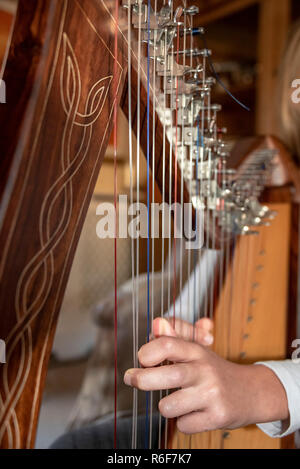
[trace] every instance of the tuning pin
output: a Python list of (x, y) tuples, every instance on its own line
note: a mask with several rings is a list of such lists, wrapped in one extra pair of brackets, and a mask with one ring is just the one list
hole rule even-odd
[[(133, 23), (136, 27), (137, 26), (139, 22), (144, 23), (146, 23), (148, 18), (147, 17), (147, 5), (140, 3), (142, 2), (138, 2), (133, 4), (133, 8), (132, 10), (134, 14), (135, 15), (133, 18)], [(135, 16), (136, 16), (141, 16), (141, 19), (136, 18)]]
[(182, 15), (184, 11), (183, 7), (181, 6), (179, 6), (176, 10), (174, 16), (174, 22), (178, 22), (179, 19)]
[(278, 214), (278, 212), (276, 211), (269, 210), (265, 213), (264, 218), (266, 218), (270, 220), (274, 220), (275, 218)]
[(201, 49), (196, 48), (192, 49), (187, 49), (173, 52), (173, 55), (184, 55), (188, 57), (192, 56), (195, 57), (199, 57), (199, 56), (203, 57), (207, 57), (211, 55), (211, 50), (207, 49)]
[(212, 133), (213, 133), (216, 125), (216, 119), (211, 119), (211, 121), (209, 123), (209, 132)]
[(189, 69), (185, 70), (184, 74), (185, 82), (189, 84), (199, 84), (199, 75), (203, 73), (203, 66), (200, 64), (198, 64), (196, 68)]
[(185, 35), (186, 34), (194, 36), (201, 35), (205, 33), (205, 29), (201, 27), (197, 27), (195, 28), (187, 28), (181, 29), (179, 34), (180, 34), (181, 37)]
[(193, 5), (189, 7), (184, 9), (184, 12), (189, 15), (192, 16), (197, 15), (195, 14), (199, 14), (199, 7), (195, 5)]
[(251, 229), (249, 226), (245, 226), (243, 227), (242, 228), (240, 234), (243, 235), (259, 235), (259, 232), (252, 230)]
[(128, 9), (130, 7), (128, 6), (133, 6), (138, 4), (138, 1), (136, 0), (123, 0), (122, 2), (122, 6), (124, 9)]
[(271, 223), (269, 222), (263, 222), (259, 225), (261, 226), (270, 227), (271, 225)]

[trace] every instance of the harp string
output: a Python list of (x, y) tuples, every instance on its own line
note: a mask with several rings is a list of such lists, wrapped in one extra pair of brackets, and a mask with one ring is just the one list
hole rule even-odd
[[(193, 301), (192, 306), (193, 316), (192, 322), (195, 326), (196, 318), (196, 279), (197, 275), (196, 266), (197, 262), (196, 251), (195, 249), (193, 252), (193, 270), (194, 274), (193, 279), (194, 279), (193, 292)], [(197, 144), (196, 153), (196, 165), (195, 163), (196, 171), (196, 196), (198, 196), (199, 182), (197, 176), (198, 163), (199, 153), (199, 120), (197, 116), (196, 120), (197, 138), (196, 146)], [(193, 37), (191, 34), (190, 45), (191, 52), (190, 57), (190, 63), (191, 69), (193, 66)], [(192, 120), (191, 124), (192, 128), (191, 131), (193, 144), (194, 142), (194, 119), (193, 117), (194, 113), (192, 113)], [(198, 229), (197, 222), (197, 215), (196, 213), (195, 222), (195, 228), (196, 234)], [(193, 29), (193, 19), (192, 15), (190, 20), (191, 26)], [(193, 145), (190, 151), (193, 157)], [(197, 212), (197, 207), (194, 211)], [(193, 167), (192, 170), (193, 172)]]
[[(225, 311), (225, 307), (224, 298), (222, 294), (223, 290), (224, 278), (224, 269), (225, 245), (225, 241), (226, 231), (224, 227), (224, 223), (222, 223), (220, 228), (219, 241), (219, 246), (220, 250), (219, 255), (218, 272), (219, 280), (218, 284), (219, 312), (220, 315), (224, 315)], [(223, 156), (219, 162), (217, 171), (218, 177), (218, 181), (223, 191), (225, 191), (226, 186), (226, 182), (225, 161)], [(221, 217), (226, 218), (226, 207), (223, 199), (220, 203), (219, 209), (221, 212)]]
[[(183, 171), (181, 170), (180, 200), (181, 204), (181, 223), (180, 230), (181, 234), (180, 241), (180, 255), (179, 278), (179, 319), (182, 320), (182, 301), (183, 279), (183, 220), (184, 212), (183, 208), (184, 200), (184, 182)], [(183, 51), (184, 49), (183, 58), (183, 64), (184, 70), (186, 65), (186, 52), (185, 54), (186, 46), (186, 0), (182, 3), (184, 4), (184, 22), (183, 45)], [(184, 157), (184, 153), (185, 149), (184, 144), (184, 121), (182, 118), (181, 135), (181, 160), (183, 163)]]
[[(138, 67), (137, 76), (137, 130), (136, 137), (137, 135), (136, 154), (136, 206), (138, 211), (140, 203), (140, 140), (141, 126), (140, 111), (141, 73), (141, 16), (139, 13), (138, 26), (138, 41), (137, 48), (138, 46), (137, 69)], [(136, 278), (135, 287), (135, 330), (134, 332), (135, 336), (134, 367), (139, 368), (138, 356), (139, 342), (139, 268), (140, 259), (139, 252), (140, 247), (139, 236), (137, 236), (135, 243), (136, 258), (135, 259), (135, 274)], [(138, 391), (134, 391), (134, 400), (133, 433), (132, 437), (133, 441), (133, 449), (137, 449), (138, 421)]]
[[(153, 108), (152, 125), (152, 207), (154, 207), (155, 199), (155, 160), (156, 162), (155, 153), (156, 147), (155, 143), (156, 141), (155, 136), (156, 126), (155, 122), (156, 122), (156, 87), (156, 46), (153, 49), (153, 97), (152, 104)], [(152, 271), (151, 294), (151, 328), (153, 323), (154, 317), (154, 285), (155, 263), (155, 239), (153, 233), (152, 235)], [(152, 449), (153, 418), (153, 391), (150, 394), (150, 418), (149, 441), (149, 449)], [(153, 230), (152, 233), (154, 232), (155, 222), (155, 216), (152, 209), (151, 211), (151, 230), (153, 226)], [(154, 10), (154, 14), (157, 15), (157, 0), (155, 0)], [(157, 36), (157, 29), (154, 32), (154, 44), (156, 44)]]
[[(118, 319), (117, 288), (117, 233), (118, 229), (117, 212), (117, 114), (118, 110), (117, 97), (117, 85), (115, 85), (114, 115), (114, 133), (113, 137), (114, 145), (114, 198), (115, 220), (114, 252), (114, 328), (114, 448), (117, 448), (117, 338), (118, 328), (117, 323)], [(115, 5), (115, 20), (114, 55), (115, 55), (114, 62), (114, 76), (116, 80), (117, 74), (118, 39), (118, 31), (119, 9), (119, 2), (116, 0)]]
[[(180, 231), (181, 235), (180, 238), (179, 261), (179, 310), (178, 315), (181, 322), (183, 318), (182, 305), (183, 279), (183, 244), (184, 240), (183, 231), (184, 209), (183, 211), (184, 203), (184, 182), (183, 169), (181, 164), (180, 193)], [(186, 0), (184, 0), (183, 3), (184, 7), (183, 18), (184, 27), (183, 38), (183, 59), (182, 61), (184, 69), (186, 65), (186, 52), (185, 54), (186, 46)], [(184, 153), (185, 149), (184, 144), (184, 121), (182, 118), (181, 133), (181, 162), (185, 161), (184, 160)], [(176, 122), (176, 127), (178, 127), (178, 102), (176, 99), (177, 111)], [(179, 64), (179, 44), (177, 50), (177, 60)], [(177, 447), (179, 447), (179, 433), (177, 433)], [(177, 99), (178, 97), (178, 79), (177, 81)], [(177, 31), (178, 36), (180, 35), (179, 27)], [(177, 150), (178, 148), (178, 141), (177, 143)], [(176, 185), (177, 187), (177, 180)], [(180, 329), (179, 332), (180, 335)]]
[[(168, 307), (167, 314), (169, 322), (172, 316), (170, 316), (171, 308), (171, 302), (172, 272), (172, 235), (171, 237), (172, 229), (172, 215), (171, 211), (172, 193), (173, 184), (172, 186), (173, 170), (173, 140), (174, 142), (173, 133), (173, 115), (170, 120), (171, 125), (169, 131), (170, 135), (169, 142), (170, 142), (169, 149), (169, 175), (168, 214)], [(173, 103), (174, 99), (173, 93), (174, 75), (174, 40), (172, 40), (171, 51), (172, 56), (170, 73), (169, 82), (171, 87), (170, 92), (170, 102)], [(167, 417), (165, 420), (165, 443), (164, 445), (167, 449), (168, 443), (169, 421)], [(165, 395), (168, 396), (170, 391), (167, 388)], [(173, 10), (171, 13), (171, 21), (173, 18)], [(165, 65), (167, 69), (167, 61)], [(175, 224), (173, 229), (175, 232)]]
[[(166, 101), (167, 71), (165, 66), (163, 77), (163, 152), (162, 157), (163, 161), (162, 176), (162, 245), (161, 268), (161, 316), (163, 319), (165, 306), (164, 303), (165, 273), (165, 218), (165, 189), (166, 167)], [(167, 64), (167, 30), (168, 29), (164, 28), (164, 63)], [(162, 417), (159, 413), (159, 420), (158, 424), (159, 428), (159, 449), (161, 448), (162, 436)], [(162, 391), (160, 389), (159, 394), (159, 400), (161, 400), (163, 395)]]
[[(191, 134), (190, 160), (190, 169), (189, 167), (190, 173), (190, 194), (192, 194), (192, 179), (193, 163), (194, 141), (193, 137), (194, 123), (194, 100), (192, 96), (191, 103), (191, 126), (190, 130)], [(188, 280), (188, 301), (189, 309), (193, 310), (193, 306), (191, 296), (190, 286), (191, 282)], [(191, 251), (189, 248), (188, 253), (188, 279), (190, 279), (191, 273)], [(191, 449), (192, 443), (192, 438), (190, 435), (189, 438), (188, 449)], [(193, 39), (191, 34), (190, 43), (190, 48), (192, 52)], [(193, 55), (191, 52), (190, 57), (190, 66), (192, 69), (192, 63)], [(193, 297), (194, 301), (193, 302), (195, 305), (195, 290), (194, 288)], [(194, 267), (194, 277), (196, 276), (195, 265)], [(192, 16), (190, 22), (192, 28)], [(197, 221), (197, 215), (196, 218)]]
[[(178, 168), (178, 95), (178, 76), (176, 76), (176, 92), (175, 115), (175, 165), (174, 171), (175, 169), (174, 180), (174, 201), (175, 205), (174, 214), (174, 243), (173, 249), (174, 263), (173, 265), (174, 269), (173, 276), (174, 274), (173, 285), (173, 326), (175, 329), (176, 305), (176, 270), (176, 246), (177, 224), (177, 190)], [(179, 41), (180, 37), (179, 24), (177, 27), (176, 56), (177, 64), (179, 64)]]
[[(197, 340), (196, 339), (195, 334), (195, 325), (199, 315), (199, 302), (200, 301), (196, 302), (197, 280), (197, 276), (199, 276), (199, 282), (200, 280), (200, 272), (197, 268), (197, 263), (199, 260), (199, 255), (201, 250), (200, 248), (198, 254), (196, 249), (194, 252), (194, 294), (193, 317), (193, 327), (194, 325), (193, 334), (193, 341)], [(201, 139), (201, 143), (203, 139), (202, 130), (201, 128), (201, 137), (200, 134), (200, 117), (198, 114), (197, 119), (197, 148), (195, 169), (196, 171), (196, 191), (197, 197), (199, 196), (201, 201), (202, 180), (199, 181), (198, 176), (199, 163), (200, 153), (200, 137)], [(196, 234), (199, 229), (197, 217), (196, 214), (195, 221), (195, 228)], [(198, 209), (201, 211), (201, 207)]]
[[(222, 270), (222, 276), (221, 289), (218, 295), (222, 295), (221, 313), (227, 320), (230, 324), (230, 319), (233, 297), (234, 277), (236, 261), (235, 254), (236, 252), (237, 236), (235, 233), (233, 236), (233, 244), (231, 248), (230, 239), (226, 230), (223, 230), (223, 238), (222, 245), (223, 243), (222, 263), (223, 261)], [(224, 179), (224, 190), (227, 186), (229, 177), (227, 173), (222, 169), (222, 176)], [(229, 356), (230, 331), (227, 329), (227, 356)], [(229, 287), (225, 283), (229, 277)], [(226, 327), (224, 332), (226, 336)], [(227, 215), (225, 212), (225, 216)], [(223, 439), (222, 442), (223, 445)]]
[[(208, 252), (209, 250), (210, 226), (210, 218), (209, 201), (207, 196), (206, 198), (206, 248), (207, 254), (205, 258), (205, 269), (206, 283), (207, 287), (205, 290), (205, 317), (208, 317), (209, 299), (209, 264), (208, 266), (209, 258)], [(211, 102), (210, 91), (206, 96), (207, 108), (207, 127), (209, 128), (211, 124)], [(206, 58), (204, 53), (203, 60), (203, 82), (205, 88), (206, 74), (205, 72), (206, 68)], [(208, 152), (208, 166), (210, 169), (211, 159), (211, 150), (209, 147)], [(205, 102), (204, 104), (204, 120), (205, 118)]]
[[(215, 308), (215, 298), (214, 294), (215, 284), (215, 278), (216, 270), (217, 269), (213, 268), (212, 277), (210, 284), (210, 299), (209, 318), (213, 320), (213, 316)], [(213, 208), (212, 212), (212, 240), (211, 244), (213, 253), (215, 252), (216, 246), (216, 208)], [(216, 142), (217, 139), (217, 118), (216, 111), (214, 111), (214, 124), (213, 137)], [(217, 169), (214, 163), (214, 168), (212, 172), (213, 178), (213, 185), (216, 189), (217, 181)], [(215, 202), (216, 196), (215, 192), (213, 195), (214, 202)], [(215, 203), (212, 205), (215, 206)]]
[[(189, 154), (189, 166), (188, 170), (191, 174), (192, 173), (193, 163), (192, 159), (193, 155), (193, 137), (191, 140), (191, 145), (189, 149), (190, 153)], [(190, 279), (191, 275), (191, 251), (192, 250), (188, 249), (187, 256), (188, 257), (187, 261), (188, 279)], [(188, 290), (187, 294), (188, 298), (188, 309), (192, 311), (191, 292), (191, 288), (190, 281), (188, 281)], [(190, 175), (189, 184), (189, 193), (192, 194), (192, 174)], [(192, 97), (191, 102), (191, 116), (194, 116), (194, 101)], [(193, 117), (191, 119), (190, 130), (192, 137), (193, 135)]]
[[(134, 198), (133, 193), (133, 163), (132, 124), (132, 86), (131, 65), (132, 67), (131, 58), (131, 8), (128, 8), (128, 21), (127, 25), (128, 31), (128, 101), (128, 120), (129, 162), (130, 184), (130, 204), (132, 207)], [(137, 368), (137, 356), (136, 352), (137, 348), (136, 321), (136, 307), (135, 292), (136, 288), (135, 269), (135, 247), (134, 238), (131, 236), (131, 270), (132, 292), (132, 321), (133, 329), (132, 333), (133, 341), (133, 366)], [(137, 432), (136, 428), (137, 422), (137, 395), (138, 391), (135, 387), (133, 391), (132, 426), (132, 440), (131, 445), (134, 450), (136, 447)]]
[[(150, 14), (151, 4), (150, 0), (148, 0), (147, 25), (147, 343), (149, 342), (150, 336)], [(149, 392), (146, 392), (146, 409), (145, 432), (145, 448), (148, 449), (149, 447), (149, 402), (150, 396)]]

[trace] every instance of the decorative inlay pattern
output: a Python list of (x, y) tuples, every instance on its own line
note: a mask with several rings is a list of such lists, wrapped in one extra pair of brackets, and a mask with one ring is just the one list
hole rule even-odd
[[(18, 419), (15, 410), (26, 384), (32, 363), (33, 337), (31, 326), (43, 309), (53, 286), (56, 259), (54, 255), (54, 251), (64, 239), (65, 234), (69, 227), (73, 211), (73, 198), (74, 194), (73, 179), (76, 174), (83, 164), (89, 151), (94, 129), (104, 107), (112, 81), (112, 75), (99, 79), (90, 89), (87, 96), (83, 96), (81, 76), (76, 56), (67, 34), (63, 32), (62, 45), (62, 64), (60, 72), (60, 98), (62, 107), (66, 117), (60, 147), (60, 156), (61, 172), (47, 192), (42, 203), (39, 219), (39, 248), (34, 256), (22, 271), (18, 281), (15, 298), (15, 311), (17, 322), (6, 339), (7, 351), (7, 362), (3, 367), (0, 386), (4, 391), (4, 399), (0, 399), (0, 442), (6, 433), (9, 443), (9, 447), (20, 448), (20, 431)], [(9, 376), (9, 369), (11, 360), (16, 360), (17, 352), (21, 353), (18, 359), (18, 371), (13, 381)], [(81, 128), (82, 137), (79, 145), (73, 145), (75, 128)], [(85, 98), (84, 113), (79, 112), (80, 104)], [(54, 225), (50, 222), (54, 219), (60, 219), (59, 223)], [(59, 217), (52, 217), (59, 210)], [(32, 290), (32, 284), (39, 286)]]

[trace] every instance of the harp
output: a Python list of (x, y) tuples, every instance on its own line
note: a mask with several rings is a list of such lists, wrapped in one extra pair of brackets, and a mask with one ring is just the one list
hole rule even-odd
[[(120, 105), (126, 113), (166, 201), (192, 201), (194, 218), (201, 205), (198, 188), (206, 201), (217, 196), (211, 185), (204, 187), (205, 173), (214, 174), (215, 186), (227, 193), (218, 197), (218, 224), (214, 225), (210, 217), (216, 215), (216, 201), (212, 200), (203, 223), (204, 246), (222, 252), (214, 284), (206, 295), (207, 309), (211, 310), (216, 322), (216, 350), (225, 357), (237, 361), (285, 357), (288, 331), (293, 331), (296, 305), (298, 210), (291, 189), (298, 188), (295, 169), (289, 156), (274, 139), (266, 143), (281, 150), (271, 163), (265, 140), (248, 141), (231, 153), (232, 168), (239, 168), (235, 196), (231, 191), (235, 176), (226, 162), (229, 157), (223, 147), (214, 117), (219, 108), (206, 104), (213, 81), (203, 77), (202, 61), (209, 52), (201, 46), (191, 23), (197, 8), (177, 4), (153, 5), (151, 10), (142, 2), (118, 2), (99, 0), (20, 0), (3, 78), (7, 85), (7, 106), (0, 107), (0, 123), (2, 147), (0, 196), (1, 280), (1, 309), (0, 338), (6, 342), (6, 363), (0, 365), (0, 441), (3, 448), (33, 448), (44, 382), (56, 324), (75, 250), (112, 129), (116, 106)], [(187, 439), (173, 431), (171, 421), (165, 436), (166, 446), (208, 448), (231, 447), (280, 447), (282, 442), (272, 441), (254, 429), (242, 429), (231, 433), (216, 432)], [(201, 135), (200, 122), (186, 115), (191, 129), (185, 130), (183, 109), (191, 103), (177, 102), (184, 94), (179, 89), (179, 81), (182, 87), (200, 87), (200, 97), (190, 115), (205, 113), (202, 120), (209, 133)], [(154, 62), (167, 92), (168, 105), (177, 116), (176, 124), (166, 121), (166, 101), (157, 105), (149, 78)], [(196, 150), (191, 166), (183, 167), (184, 152), (178, 144), (181, 130)], [(266, 191), (258, 184), (257, 176), (272, 164), (276, 164), (280, 177), (272, 179)], [(254, 170), (251, 188), (257, 196), (245, 210), (245, 196), (241, 182)], [(162, 60), (146, 61), (157, 41), (161, 41)], [(218, 142), (218, 159), (210, 149), (209, 137)], [(275, 211), (277, 215), (269, 226), (258, 226)], [(243, 279), (236, 269), (243, 269), (248, 285), (244, 290)], [(206, 139), (205, 149), (199, 150), (199, 135)], [(164, 62), (165, 58), (172, 72), (166, 77)], [(166, 135), (166, 128), (174, 126), (175, 134)], [(160, 37), (161, 24), (168, 32)], [(254, 230), (260, 234), (251, 236), (244, 233)], [(259, 288), (254, 293), (250, 286), (258, 284)], [(132, 38), (128, 41), (128, 30), (132, 28)], [(271, 320), (274, 333), (268, 335)], [(209, 228), (217, 225), (214, 236)], [(233, 207), (226, 213), (225, 203)], [(204, 168), (209, 157), (211, 166)], [(267, 201), (268, 209), (259, 203)]]

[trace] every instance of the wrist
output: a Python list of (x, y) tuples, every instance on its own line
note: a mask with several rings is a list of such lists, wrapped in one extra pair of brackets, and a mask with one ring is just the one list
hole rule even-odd
[(249, 424), (263, 423), (275, 421), (280, 421), (284, 422), (284, 425), (288, 425), (289, 417), (288, 401), (285, 389), (278, 377), (270, 368), (260, 364), (258, 365), (249, 365), (245, 366), (248, 377), (248, 384), (251, 395), (248, 415)]

